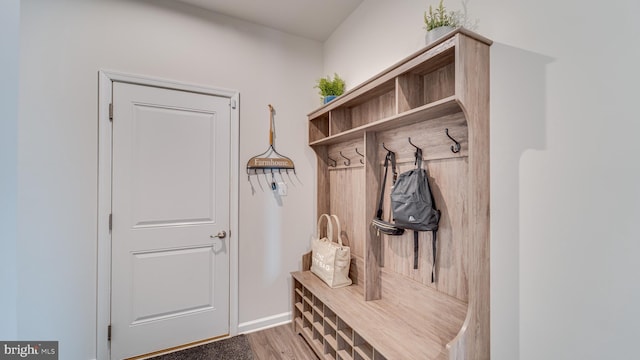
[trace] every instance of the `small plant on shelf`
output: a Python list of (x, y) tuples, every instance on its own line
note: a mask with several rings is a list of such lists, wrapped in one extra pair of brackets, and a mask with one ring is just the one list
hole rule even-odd
[(430, 4), (428, 11), (424, 11), (424, 17), (425, 29), (428, 31), (441, 27), (450, 27), (454, 28), (460, 26), (460, 16), (457, 12), (453, 11), (448, 11), (445, 7), (442, 0), (440, 0), (438, 7), (434, 9)]
[(329, 76), (322, 78), (318, 79), (315, 88), (319, 88), (319, 92), (325, 104), (339, 96), (343, 94), (345, 87), (345, 83), (343, 79), (336, 73), (334, 73), (333, 79)]

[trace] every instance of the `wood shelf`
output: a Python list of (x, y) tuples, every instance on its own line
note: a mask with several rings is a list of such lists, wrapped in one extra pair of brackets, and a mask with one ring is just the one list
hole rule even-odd
[[(317, 214), (336, 214), (342, 223), (342, 240), (351, 248), (352, 260), (350, 273), (354, 286), (331, 290), (312, 274), (306, 271), (294, 273), (294, 317), (302, 319), (293, 324), (308, 341), (318, 340), (313, 332), (322, 317), (322, 346), (313, 346), (320, 358), (384, 360), (389, 359), (485, 360), (490, 358), (489, 287), (489, 213), (489, 48), (492, 41), (465, 29), (457, 29), (430, 45), (400, 61), (308, 115), (308, 142), (317, 156)], [(395, 151), (399, 173), (413, 169), (415, 148), (410, 143), (421, 148), (435, 203), (441, 214), (437, 236), (436, 281), (431, 283), (432, 256), (431, 251), (432, 233), (419, 232), (418, 268), (413, 268), (413, 231), (394, 237), (377, 235), (370, 225), (376, 213), (384, 170), (382, 166), (387, 148)], [(391, 182), (389, 173), (383, 219), (391, 219), (389, 197)], [(308, 271), (311, 256), (305, 256), (302, 261)], [(461, 147), (459, 152), (452, 152), (454, 141)]]
[(383, 131), (424, 121), (431, 120), (461, 112), (462, 110), (458, 101), (454, 95), (422, 106), (418, 108), (395, 115), (364, 125), (344, 131), (335, 135), (327, 136), (323, 138), (309, 143), (310, 146), (328, 145), (360, 138), (362, 138), (363, 134), (368, 131), (373, 132)]

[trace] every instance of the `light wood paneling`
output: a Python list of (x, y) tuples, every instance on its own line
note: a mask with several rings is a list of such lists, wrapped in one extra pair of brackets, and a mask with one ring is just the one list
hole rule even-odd
[(352, 280), (354, 285), (364, 286), (364, 278), (365, 270), (364, 261), (363, 257), (353, 256), (352, 257), (349, 276)]
[(309, 122), (309, 139), (313, 141), (322, 139), (330, 135), (329, 128), (329, 118), (327, 114), (323, 116), (315, 119)]
[(365, 222), (359, 225), (365, 229), (367, 235), (365, 242), (364, 271), (365, 271), (364, 278), (365, 300), (376, 300), (381, 298), (381, 285), (380, 270), (382, 259), (382, 240), (370, 223), (376, 214), (377, 209), (378, 195), (381, 184), (378, 180), (382, 177), (379, 172), (378, 161), (378, 154), (377, 150), (378, 144), (376, 133), (368, 132), (365, 135), (366, 165), (365, 163), (365, 195), (363, 198), (365, 206), (364, 210), (365, 218)]
[[(467, 157), (453, 159), (429, 161), (424, 164), (428, 171), (430, 184), (437, 208), (442, 212), (437, 233), (437, 249), (436, 284), (431, 284), (432, 252), (432, 232), (419, 232), (419, 269), (413, 269), (413, 231), (407, 231), (401, 236), (384, 236), (384, 260), (385, 270), (404, 275), (426, 286), (434, 287), (438, 290), (464, 301), (468, 300), (468, 292), (466, 274), (467, 253), (466, 249), (468, 238), (467, 226), (466, 195), (468, 178), (467, 174), (468, 168)], [(399, 171), (403, 172), (414, 168), (413, 163), (401, 163)], [(390, 206), (387, 201), (385, 208), (385, 217), (389, 219)]]
[[(379, 159), (383, 160), (386, 152), (382, 146), (382, 142), (388, 148), (396, 153), (396, 157), (399, 162), (413, 162), (415, 149), (408, 141), (408, 137), (417, 146), (423, 149), (423, 159), (430, 160), (463, 157), (467, 156), (468, 142), (467, 140), (468, 136), (466, 121), (462, 112), (459, 112), (454, 114), (419, 123), (402, 126), (386, 131), (378, 133), (378, 144), (377, 151)], [(451, 152), (451, 145), (455, 144), (446, 136), (445, 131), (448, 127), (449, 134), (461, 144), (461, 151), (457, 153)]]
[(351, 125), (354, 127), (358, 127), (390, 116), (395, 115), (395, 93), (393, 89), (379, 96), (368, 101), (353, 107), (350, 110)]
[(411, 73), (401, 75), (396, 78), (397, 84), (396, 86), (397, 90), (397, 97), (396, 102), (397, 106), (396, 113), (401, 113), (418, 107), (425, 104), (424, 100), (424, 86), (423, 77), (417, 74)]
[(364, 221), (364, 204), (361, 200), (364, 196), (364, 165), (360, 163), (361, 156), (356, 153), (357, 147), (364, 155), (364, 145), (362, 139), (358, 139), (351, 141), (332, 145), (327, 148), (328, 156), (336, 160), (337, 166), (328, 168), (330, 188), (329, 197), (330, 201), (329, 212), (338, 216), (341, 222), (343, 243), (351, 248), (352, 256), (364, 257), (364, 249), (365, 235), (361, 226)]
[[(313, 148), (315, 149), (317, 160), (317, 190), (318, 194), (330, 194), (330, 189), (329, 174), (328, 167), (329, 169), (328, 151), (326, 146), (318, 146)], [(317, 206), (316, 213), (318, 217), (321, 214), (329, 212), (330, 197), (322, 195), (324, 196), (317, 196)]]
[(424, 76), (423, 80), (424, 82), (424, 96), (423, 103), (426, 104), (454, 95), (455, 83), (455, 67), (453, 62), (452, 62)]
[(362, 138), (358, 138), (352, 140), (330, 145), (328, 147), (328, 156), (332, 159), (336, 159), (336, 167), (332, 167), (334, 161), (330, 161), (329, 171), (344, 169), (352, 169), (365, 166), (359, 161), (365, 159), (356, 153), (356, 149), (364, 155), (364, 143)]
[(312, 252), (310, 251), (302, 255), (302, 271), (306, 271), (310, 270), (312, 263)]
[(340, 108), (333, 111), (329, 113), (330, 121), (330, 134), (332, 135), (339, 134), (354, 127), (352, 123), (351, 116), (351, 111), (345, 108)]
[(364, 204), (361, 200), (364, 196), (364, 167), (357, 167), (355, 168), (344, 168), (329, 172), (329, 180), (331, 184), (330, 193), (330, 213), (337, 215), (340, 221), (342, 229), (341, 239), (345, 245), (350, 246), (352, 255), (364, 257), (364, 235), (361, 226), (357, 226), (363, 223)]
[(489, 157), (490, 145), (489, 120), (489, 46), (461, 34), (456, 47), (456, 92), (464, 106), (469, 128), (469, 188), (468, 209), (469, 238), (468, 245), (469, 259), (468, 263), (469, 307), (464, 327), (453, 342), (448, 346), (450, 359), (490, 359), (490, 230), (490, 188)]

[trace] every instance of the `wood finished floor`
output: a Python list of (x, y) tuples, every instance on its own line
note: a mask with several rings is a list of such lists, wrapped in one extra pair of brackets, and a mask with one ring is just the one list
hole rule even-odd
[(317, 360), (317, 357), (302, 337), (294, 332), (291, 324), (288, 324), (248, 334), (247, 337), (251, 347), (257, 360)]

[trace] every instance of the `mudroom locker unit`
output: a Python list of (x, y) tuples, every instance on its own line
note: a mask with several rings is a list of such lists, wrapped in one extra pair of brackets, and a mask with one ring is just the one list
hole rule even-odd
[[(489, 55), (490, 40), (465, 29), (458, 29), (392, 66), (309, 115), (309, 144), (317, 154), (317, 214), (334, 213), (342, 220), (342, 240), (352, 248), (351, 275), (354, 285), (332, 290), (310, 272), (310, 253), (303, 256), (303, 270), (292, 273), (293, 327), (322, 359), (417, 359), (490, 359), (489, 294)], [(432, 258), (432, 232), (419, 232), (418, 269), (413, 269), (414, 245), (412, 230), (401, 236), (379, 235), (370, 224), (376, 213), (378, 198), (384, 172), (383, 163), (388, 148), (396, 153), (399, 173), (414, 168), (414, 145), (421, 148), (436, 206), (441, 212), (437, 240), (436, 281), (431, 283)], [(385, 200), (384, 219), (390, 220), (389, 196)], [(391, 170), (386, 185), (391, 187)]]

